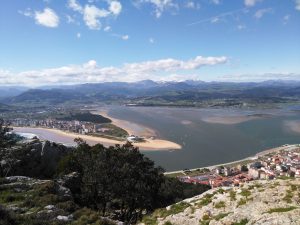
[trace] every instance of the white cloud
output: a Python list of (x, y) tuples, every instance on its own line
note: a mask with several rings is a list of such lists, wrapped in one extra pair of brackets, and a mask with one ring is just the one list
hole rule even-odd
[(27, 9), (23, 11), (21, 10), (20, 10), (17, 12), (27, 17), (33, 17), (33, 14), (31, 8), (27, 8)]
[(99, 19), (100, 18), (107, 17), (110, 13), (110, 12), (104, 9), (100, 9), (93, 5), (86, 5), (84, 9), (84, 16), (83, 18), (87, 26), (91, 29), (95, 30), (99, 30), (101, 27), (101, 23)]
[(111, 27), (110, 26), (106, 26), (103, 30), (106, 32), (107, 32), (111, 31)]
[(217, 17), (213, 17), (215, 18), (212, 18), (210, 22), (213, 23), (217, 23), (221, 20)]
[(174, 0), (137, 0), (135, 3), (135, 5), (138, 5), (146, 3), (150, 4), (154, 7), (154, 11), (156, 18), (160, 18), (162, 14), (165, 10), (171, 9), (175, 9), (177, 10), (179, 8), (177, 3), (174, 2)]
[(124, 40), (128, 40), (129, 39), (129, 35), (123, 35), (121, 38)]
[(111, 12), (115, 15), (119, 15), (120, 14), (122, 10), (122, 6), (120, 2), (116, 1), (111, 1), (110, 4), (109, 8), (110, 12)]
[(270, 13), (274, 12), (273, 11), (273, 9), (271, 8), (265, 8), (263, 9), (257, 10), (255, 14), (254, 13), (254, 17), (258, 19), (262, 18), (265, 14)]
[(249, 7), (255, 6), (256, 3), (263, 1), (264, 0), (244, 0), (244, 4)]
[(300, 11), (300, 0), (295, 0), (295, 5), (296, 3), (295, 9)]
[[(222, 64), (228, 61), (227, 57), (222, 56), (220, 57), (206, 57), (198, 56), (192, 59), (184, 61), (170, 58), (151, 61), (147, 61), (136, 63), (127, 63), (120, 67), (98, 67), (96, 60), (91, 60), (81, 65), (70, 65), (57, 68), (27, 71), (18, 73), (13, 73), (6, 70), (0, 70), (0, 84), (3, 85), (8, 84), (13, 85), (13, 84), (34, 86), (48, 84), (68, 84), (92, 82), (117, 81), (127, 81), (132, 82), (146, 79), (161, 80), (173, 80), (181, 78), (182, 80), (182, 75), (177, 75), (182, 71), (192, 71), (198, 69), (203, 66)], [(190, 77), (186, 77), (186, 79), (190, 79)]]
[(200, 9), (201, 7), (200, 3), (196, 3), (195, 1), (188, 1), (185, 5), (186, 8), (193, 9)]
[(44, 11), (35, 11), (35, 13), (34, 17), (37, 24), (48, 27), (53, 28), (57, 27), (59, 24), (59, 18), (55, 12), (55, 11), (50, 8), (45, 8)]
[(71, 16), (70, 15), (66, 15), (67, 22), (68, 24), (75, 23), (76, 23), (75, 19)]
[[(108, 9), (100, 8), (96, 7), (98, 6), (92, 5), (92, 3), (95, 3), (95, 1), (88, 1), (91, 5), (87, 4), (83, 6), (79, 4), (76, 0), (69, 0), (68, 3), (68, 7), (77, 12), (83, 15), (83, 19), (85, 23), (88, 28), (94, 30), (100, 30), (102, 25), (100, 20), (101, 18), (105, 18), (111, 16), (117, 16), (121, 13), (122, 9), (122, 5), (119, 1), (113, 0), (107, 1), (108, 5)], [(106, 26), (107, 28), (110, 26)], [(108, 31), (107, 29), (104, 31)]]
[(76, 0), (69, 0), (68, 3), (68, 7), (74, 10), (75, 11), (83, 13), (81, 12), (83, 12), (83, 8), (79, 3), (78, 4)]
[(76, 36), (77, 38), (81, 38), (81, 33), (77, 33)]
[(220, 0), (211, 0), (212, 3), (216, 5), (220, 4)]

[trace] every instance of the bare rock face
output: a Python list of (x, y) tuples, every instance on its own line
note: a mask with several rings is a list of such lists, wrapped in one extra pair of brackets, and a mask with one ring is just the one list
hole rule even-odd
[(163, 209), (157, 210), (150, 216), (143, 219), (143, 224), (155, 224), (162, 225), (166, 224), (181, 225), (197, 225), (201, 224), (218, 225), (250, 224), (265, 225), (296, 225), (300, 224), (300, 179), (288, 179), (288, 180), (256, 181), (245, 184), (241, 187), (223, 188), (213, 189), (193, 198), (185, 200), (181, 202)]

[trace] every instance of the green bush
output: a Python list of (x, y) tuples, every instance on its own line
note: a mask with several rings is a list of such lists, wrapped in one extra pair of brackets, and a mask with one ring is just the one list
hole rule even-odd
[(290, 207), (282, 208), (273, 208), (267, 211), (267, 213), (283, 212), (287, 212), (298, 208), (299, 207), (291, 206)]
[(214, 207), (218, 209), (221, 208), (225, 208), (225, 202), (223, 201), (219, 201), (221, 202), (216, 203)]
[(231, 224), (234, 225), (246, 225), (249, 221), (249, 220), (245, 218), (246, 219), (242, 219), (241, 221)]

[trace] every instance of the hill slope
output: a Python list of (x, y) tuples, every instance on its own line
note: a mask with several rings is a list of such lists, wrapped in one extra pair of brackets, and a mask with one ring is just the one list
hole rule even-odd
[(292, 224), (300, 224), (300, 178), (293, 180), (254, 181), (246, 184), (242, 187), (237, 187), (225, 189), (220, 188), (210, 190), (196, 197), (182, 201), (183, 202), (170, 206), (165, 209), (156, 210), (150, 217), (144, 218), (144, 224), (156, 224), (160, 225), (167, 224), (180, 225), (184, 224), (189, 225), (210, 224), (208, 225), (225, 224), (239, 225), (248, 224), (272, 225), (275, 224), (285, 225)]

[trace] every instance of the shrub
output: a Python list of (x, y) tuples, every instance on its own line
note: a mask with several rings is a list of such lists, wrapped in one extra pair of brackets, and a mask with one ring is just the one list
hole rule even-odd
[(249, 220), (245, 218), (246, 219), (242, 219), (241, 221), (231, 224), (234, 225), (246, 225), (249, 221)]
[(230, 199), (231, 201), (235, 201), (236, 199), (236, 192), (232, 190), (230, 192)]
[(215, 216), (214, 217), (215, 220), (218, 221), (227, 216), (231, 213), (230, 212), (228, 213), (221, 213)]
[(245, 205), (247, 202), (248, 201), (244, 198), (241, 198), (238, 202), (238, 206)]
[(166, 225), (171, 225), (173, 224), (169, 221), (167, 221), (163, 224)]
[(225, 206), (225, 202), (223, 201), (221, 201), (215, 204), (215, 208), (219, 209), (220, 208), (224, 208)]
[(294, 206), (289, 206), (291, 207), (281, 208), (273, 208), (267, 211), (267, 213), (284, 212), (287, 212), (298, 208)]

